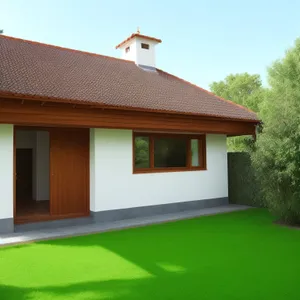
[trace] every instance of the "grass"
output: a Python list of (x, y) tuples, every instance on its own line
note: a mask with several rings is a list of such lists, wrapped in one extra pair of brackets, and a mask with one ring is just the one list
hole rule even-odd
[(300, 259), (300, 230), (282, 227), (273, 223), (273, 218), (264, 209), (254, 209), (250, 210), (218, 215), (145, 227), (65, 239), (40, 242), (11, 247), (0, 248), (0, 298), (7, 300), (66, 299), (79, 300), (110, 299), (114, 300), (125, 299), (131, 300), (186, 299), (208, 299), (229, 300), (242, 299), (246, 300), (287, 299), (291, 300), (300, 298), (299, 281)]

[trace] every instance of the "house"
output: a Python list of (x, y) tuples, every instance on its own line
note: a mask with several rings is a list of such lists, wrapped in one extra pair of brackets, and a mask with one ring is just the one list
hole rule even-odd
[(121, 59), (0, 35), (0, 44), (0, 232), (8, 233), (29, 224), (34, 228), (57, 225), (76, 224), (85, 221), (107, 221), (222, 205), (228, 203), (226, 136), (254, 135), (258, 119), (256, 114), (243, 107), (220, 98), (205, 90), (157, 68), (155, 61), (155, 48), (162, 40), (138, 33), (133, 34), (117, 46), (123, 54)]

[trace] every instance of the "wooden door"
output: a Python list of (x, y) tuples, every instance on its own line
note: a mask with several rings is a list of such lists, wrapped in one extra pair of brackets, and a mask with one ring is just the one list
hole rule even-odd
[(76, 217), (79, 216), (84, 216), (89, 214), (89, 129), (59, 128), (53, 128), (49, 130), (50, 132), (50, 207), (51, 215)]
[(16, 149), (16, 200), (18, 204), (25, 204), (33, 200), (33, 196), (33, 153), (32, 149)]

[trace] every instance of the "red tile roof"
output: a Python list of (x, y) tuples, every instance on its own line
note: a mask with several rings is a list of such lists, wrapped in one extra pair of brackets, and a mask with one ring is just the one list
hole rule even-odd
[(115, 47), (117, 49), (132, 39), (136, 37), (137, 37), (141, 38), (146, 39), (157, 42), (157, 43), (161, 43), (162, 41), (163, 40), (152, 37), (144, 35), (137, 33), (133, 33), (133, 34), (119, 44)]
[(169, 112), (184, 114), (208, 116), (249, 121), (259, 121), (255, 113), (243, 107), (221, 98), (207, 91), (181, 79), (158, 69), (154, 71), (144, 71), (133, 62), (101, 55), (74, 50), (0, 35), (0, 96), (12, 94), (18, 96), (37, 98), (68, 102), (148, 111)]

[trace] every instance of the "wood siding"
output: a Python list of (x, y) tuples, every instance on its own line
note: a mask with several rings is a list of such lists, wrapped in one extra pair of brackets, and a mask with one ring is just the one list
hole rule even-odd
[(51, 215), (72, 215), (76, 216), (89, 214), (89, 129), (58, 128), (54, 128), (50, 130), (50, 185), (51, 189), (50, 194), (50, 211)]
[(4, 123), (31, 126), (55, 126), (78, 127), (103, 128), (128, 129), (141, 130), (153, 130), (176, 131), (196, 133), (218, 133), (230, 135), (255, 135), (255, 126), (257, 122), (238, 121), (228, 120), (217, 118), (199, 117), (184, 115), (180, 115), (165, 113), (156, 113), (138, 112), (122, 110), (104, 109), (97, 108), (86, 105), (76, 105), (61, 103), (42, 102), (27, 100), (24, 101), (15, 99), (0, 99), (0, 123)]

